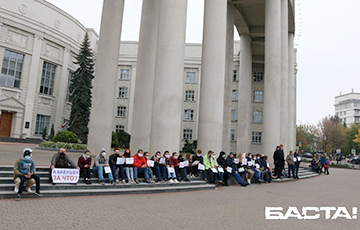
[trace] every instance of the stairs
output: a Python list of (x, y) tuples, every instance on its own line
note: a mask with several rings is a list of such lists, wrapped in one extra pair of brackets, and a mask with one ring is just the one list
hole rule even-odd
[[(306, 167), (300, 167), (298, 173), (299, 180), (300, 179), (305, 179), (315, 177), (320, 175), (315, 172), (310, 169), (312, 168)], [(289, 178), (285, 178), (281, 179), (273, 179), (273, 182), (284, 182), (293, 181), (297, 179)], [(286, 167), (286, 172), (288, 172), (288, 170)]]
[[(194, 191), (207, 190), (215, 190), (215, 185), (206, 184), (204, 180), (194, 179), (190, 182), (183, 182), (178, 184), (160, 183), (141, 183), (137, 185), (125, 184), (110, 185), (105, 178), (106, 185), (104, 186), (99, 184), (99, 179), (92, 174), (93, 178), (91, 179), (92, 185), (88, 185), (84, 183), (82, 177), (77, 184), (59, 184), (53, 185), (49, 182), (48, 177), (49, 167), (36, 167), (36, 174), (40, 176), (41, 186), (41, 192), (44, 197), (88, 196), (97, 195), (95, 196), (108, 195), (133, 194), (145, 194), (154, 193), (175, 192)], [(14, 191), (13, 170), (13, 166), (0, 166), (0, 199), (12, 199), (16, 197), (16, 193)], [(23, 191), (22, 198), (31, 198), (38, 197), (34, 194)], [(31, 189), (35, 192), (35, 184)]]

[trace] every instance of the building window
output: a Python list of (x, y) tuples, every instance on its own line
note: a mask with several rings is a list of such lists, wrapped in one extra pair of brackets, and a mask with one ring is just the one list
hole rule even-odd
[(128, 88), (126, 87), (119, 87), (119, 98), (128, 98)]
[(120, 79), (123, 80), (129, 80), (130, 78), (130, 70), (128, 69), (121, 69), (120, 74)]
[(45, 134), (49, 133), (50, 116), (48, 116), (37, 114), (36, 124), (35, 133), (36, 134), (42, 135), (43, 133), (44, 128), (46, 127), (47, 133)]
[(237, 70), (233, 70), (233, 82), (234, 82), (238, 81), (237, 76)]
[(253, 76), (254, 82), (264, 82), (263, 76), (263, 72), (254, 72), (254, 75)]
[(232, 92), (232, 101), (237, 101), (237, 90), (233, 89)]
[(21, 74), (24, 56), (24, 55), (13, 52), (6, 50), (5, 50), (2, 67), (2, 69), (0, 81), (0, 85), (18, 88), (20, 87)]
[(183, 132), (183, 139), (186, 140), (192, 140), (192, 129), (184, 129)]
[(236, 110), (231, 110), (231, 121), (236, 121)]
[(184, 115), (184, 120), (187, 121), (193, 121), (193, 115), (194, 111), (189, 109), (187, 110), (185, 110)]
[(126, 117), (126, 107), (124, 106), (118, 106), (117, 109), (117, 116), (120, 117)]
[[(360, 114), (360, 110), (355, 110), (355, 114)], [(338, 114), (338, 113), (337, 112), (337, 114)]]
[(262, 119), (263, 115), (262, 111), (253, 111), (253, 122), (256, 123), (262, 123)]
[(186, 72), (186, 83), (195, 83), (196, 81), (196, 73), (194, 72)]
[(54, 82), (55, 76), (56, 66), (52, 64), (45, 62), (44, 61), (43, 65), (41, 82), (40, 87), (40, 93), (48, 95), (53, 95)]
[(70, 71), (69, 70), (68, 79), (68, 84), (66, 96), (66, 101), (69, 101), (70, 97), (70, 87), (73, 73)]
[(344, 111), (344, 115), (346, 115), (346, 111)]
[(231, 141), (235, 141), (235, 129), (231, 129), (231, 134), (230, 139)]
[(191, 90), (186, 90), (185, 95), (185, 101), (195, 101), (195, 91)]
[(252, 143), (254, 143), (258, 144), (262, 142), (262, 133), (260, 132), (252, 132)]
[(256, 102), (263, 102), (263, 91), (254, 91), (253, 94), (253, 101)]
[(123, 125), (116, 125), (116, 130), (115, 128), (116, 132), (124, 131), (125, 130), (125, 126)]

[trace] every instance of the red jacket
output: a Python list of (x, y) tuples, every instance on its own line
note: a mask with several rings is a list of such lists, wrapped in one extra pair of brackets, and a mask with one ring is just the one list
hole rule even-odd
[(80, 156), (78, 160), (78, 166), (81, 168), (83, 168), (86, 164), (90, 166), (91, 164), (91, 157), (89, 157), (86, 161), (83, 156)]
[(174, 158), (172, 155), (170, 158), (170, 165), (174, 167), (178, 167), (179, 166), (178, 159), (174, 159)]
[(139, 168), (143, 165), (149, 166), (147, 164), (147, 161), (145, 157), (144, 156), (140, 158), (138, 155), (138, 152), (136, 155), (135, 153), (133, 166)]

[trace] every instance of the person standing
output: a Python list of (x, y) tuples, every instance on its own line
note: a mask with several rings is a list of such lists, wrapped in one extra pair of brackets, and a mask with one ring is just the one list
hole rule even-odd
[(324, 173), (325, 173), (324, 165), (326, 160), (326, 158), (325, 154), (322, 154), (320, 160), (321, 166), (320, 173), (322, 173), (323, 171), (324, 168)]
[(84, 178), (84, 182), (87, 184), (92, 184), (91, 181), (91, 172), (90, 168), (92, 159), (90, 154), (91, 154), (89, 150), (85, 150), (84, 154), (83, 155), (79, 157), (78, 162), (78, 166), (80, 169), (81, 173)]
[(288, 163), (288, 176), (286, 177), (291, 178), (291, 172), (294, 179), (296, 178), (295, 175), (295, 167), (296, 157), (294, 156), (292, 151), (290, 151), (286, 158), (286, 162)]
[(301, 155), (300, 155), (298, 150), (296, 148), (294, 156), (294, 160), (296, 159), (294, 166), (295, 176), (296, 179), (299, 179), (298, 174), (299, 169), (301, 161)]
[(282, 177), (282, 172), (284, 164), (284, 156), (283, 152), (280, 147), (281, 146), (277, 146), (275, 151), (273, 155), (274, 162), (275, 166), (275, 173), (276, 179), (281, 179)]
[(16, 199), (18, 202), (21, 198), (21, 196), (23, 189), (25, 181), (29, 179), (34, 179), (36, 183), (36, 190), (34, 194), (38, 196), (43, 196), (40, 192), (40, 177), (35, 174), (35, 166), (33, 161), (31, 160), (33, 151), (29, 148), (25, 148), (24, 150), (23, 148), (23, 157), (20, 161), (18, 165), (18, 171), (24, 175), (19, 176), (20, 180), (20, 182), (18, 192)]

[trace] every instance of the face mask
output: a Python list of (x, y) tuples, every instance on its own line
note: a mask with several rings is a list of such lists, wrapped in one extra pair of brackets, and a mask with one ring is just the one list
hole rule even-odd
[(197, 154), (198, 157), (202, 156), (200, 155), (202, 154)]
[(215, 155), (210, 156), (213, 158), (215, 158)]
[(223, 155), (222, 158), (225, 158), (227, 156)]
[(31, 160), (31, 156), (25, 156), (24, 159), (27, 160)]
[(138, 155), (140, 158), (143, 157), (143, 156), (144, 155), (139, 153)]
[(178, 156), (174, 156), (174, 159), (178, 159)]
[(146, 159), (150, 159), (150, 156), (146, 156)]
[(171, 156), (169, 155), (165, 155), (166, 158), (169, 158)]
[(88, 156), (84, 154), (83, 157), (84, 159), (88, 159)]
[(60, 155), (62, 157), (66, 156), (65, 155), (65, 153), (64, 152), (60, 152), (59, 156)]
[(106, 152), (102, 152), (102, 156), (105, 157), (106, 156)]

